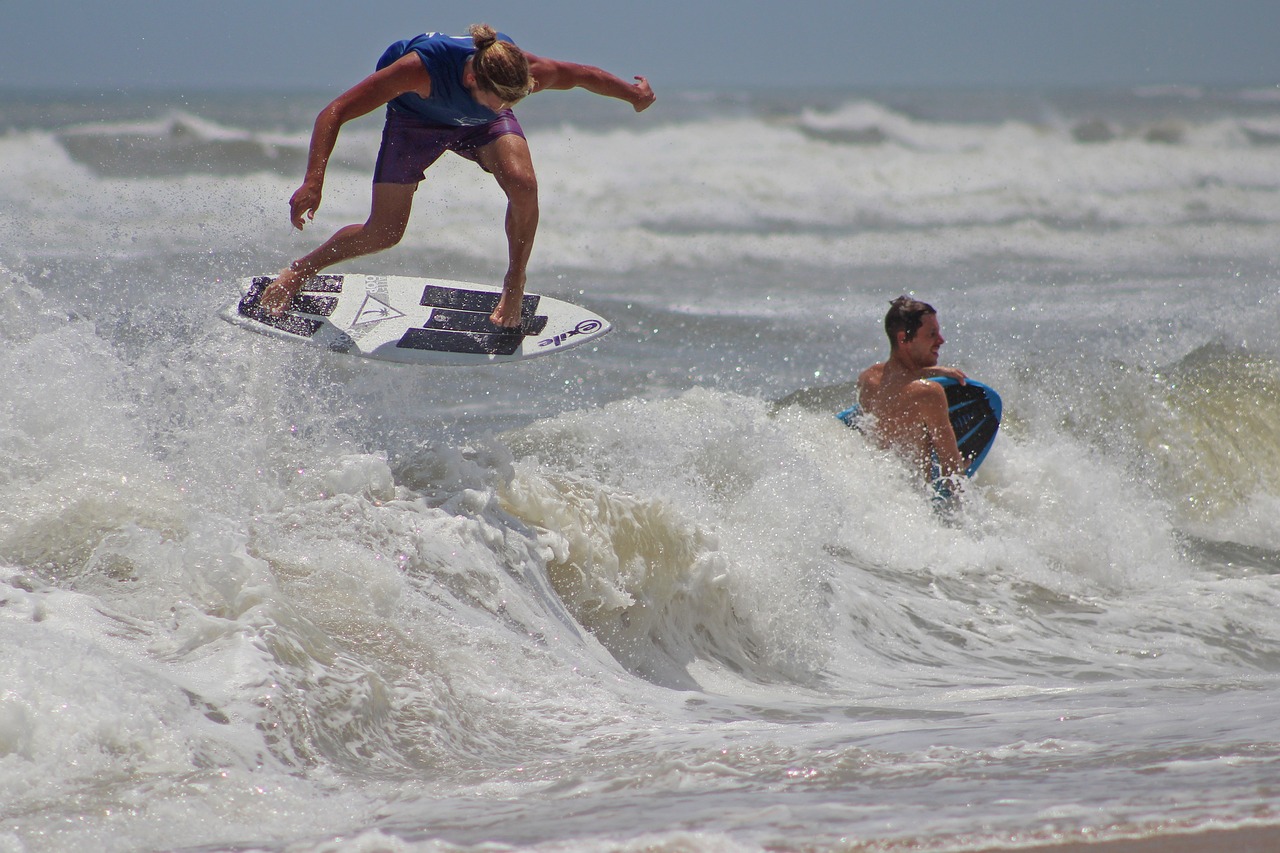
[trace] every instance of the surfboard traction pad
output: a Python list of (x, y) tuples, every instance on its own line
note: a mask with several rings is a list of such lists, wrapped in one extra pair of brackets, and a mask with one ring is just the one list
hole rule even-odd
[[(397, 348), (480, 355), (511, 355), (519, 349), (525, 336), (540, 334), (546, 325), (548, 317), (535, 314), (541, 296), (527, 293), (522, 299), (521, 326), (517, 328), (497, 327), (488, 318), (496, 308), (501, 294), (497, 292), (453, 289), (427, 283), (418, 304), (433, 309), (425, 325), (407, 329), (396, 344)], [(329, 317), (337, 307), (338, 298), (326, 294), (342, 293), (344, 275), (323, 274), (310, 277), (283, 314), (277, 317), (264, 310), (259, 303), (262, 293), (275, 277), (256, 276), (238, 304), (238, 312), (243, 316), (270, 327), (304, 338), (311, 338), (324, 326), (324, 322), (314, 317)]]

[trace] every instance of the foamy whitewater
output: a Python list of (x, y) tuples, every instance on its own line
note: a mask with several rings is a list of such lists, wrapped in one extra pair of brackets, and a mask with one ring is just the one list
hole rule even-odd
[[(215, 318), (244, 276), (274, 271), (367, 210), (378, 117), (344, 129), (318, 219), (301, 235), (289, 228), (286, 202), (299, 182), (311, 120), (328, 96), (7, 95), (0, 99), (0, 830), (0, 851), (963, 850), (1280, 824), (1280, 342), (1280, 91), (1164, 89), (1082, 93), (923, 92), (724, 95), (664, 92), (650, 113), (575, 94), (540, 95), (521, 108), (541, 180), (542, 217), (529, 288), (586, 305), (617, 325), (598, 345), (514, 366), (422, 369), (365, 361), (259, 337)], [(1007, 420), (957, 514), (940, 515), (903, 465), (836, 421), (858, 371), (888, 352), (880, 322), (890, 299), (909, 291), (939, 308), (945, 359), (1001, 392)], [(491, 178), (455, 156), (429, 172), (403, 245), (340, 270), (499, 282), (505, 263), (504, 200)]]

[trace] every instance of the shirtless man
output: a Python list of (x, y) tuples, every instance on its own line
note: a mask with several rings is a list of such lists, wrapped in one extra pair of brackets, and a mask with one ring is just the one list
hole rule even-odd
[(387, 104), (387, 118), (374, 176), (371, 211), (366, 222), (341, 228), (318, 248), (291, 263), (264, 292), (259, 303), (269, 314), (281, 316), (309, 277), (334, 264), (391, 247), (400, 241), (408, 222), (414, 194), (428, 167), (446, 151), (454, 151), (492, 173), (508, 200), (506, 220), (508, 263), (499, 304), (489, 319), (498, 326), (519, 327), (528, 263), (539, 219), (537, 181), (528, 145), (511, 106), (533, 92), (579, 88), (629, 103), (638, 113), (653, 104), (655, 97), (645, 77), (637, 76), (632, 84), (598, 68), (528, 54), (487, 25), (476, 24), (466, 38), (430, 33), (392, 44), (378, 61), (378, 70), (330, 103), (315, 120), (304, 182), (290, 199), (290, 220), (300, 230), (320, 206), (326, 168), (343, 124)]
[(949, 418), (945, 390), (940, 384), (924, 380), (930, 376), (951, 376), (963, 382), (965, 378), (963, 371), (938, 365), (938, 352), (944, 341), (934, 307), (902, 295), (893, 301), (883, 323), (892, 348), (888, 361), (873, 365), (862, 372), (858, 380), (859, 403), (863, 412), (873, 417), (871, 433), (883, 449), (892, 449), (904, 456), (928, 479), (932, 477), (932, 463), (936, 456), (939, 479), (950, 480), (965, 468)]

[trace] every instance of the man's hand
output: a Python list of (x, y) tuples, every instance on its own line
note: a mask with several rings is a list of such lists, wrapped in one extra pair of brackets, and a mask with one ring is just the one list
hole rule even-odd
[(633, 87), (636, 93), (636, 95), (632, 102), (634, 108), (636, 112), (642, 112), (654, 103), (656, 98), (649, 83), (645, 77), (637, 75), (633, 78), (638, 82)]
[(290, 219), (293, 226), (298, 230), (302, 230), (306, 221), (312, 221), (321, 201), (322, 187), (318, 184), (307, 181), (294, 193), (290, 200)]
[(306, 277), (291, 266), (282, 271), (264, 290), (259, 299), (258, 306), (271, 316), (276, 317), (283, 316), (295, 296), (301, 289)]

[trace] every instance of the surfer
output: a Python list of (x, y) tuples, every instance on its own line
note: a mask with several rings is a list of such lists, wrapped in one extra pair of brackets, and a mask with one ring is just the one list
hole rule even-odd
[(957, 368), (938, 366), (938, 351), (944, 343), (935, 309), (926, 303), (901, 295), (892, 302), (884, 320), (885, 331), (890, 341), (890, 355), (888, 361), (873, 365), (862, 372), (857, 381), (859, 403), (863, 411), (874, 418), (871, 432), (881, 447), (899, 452), (922, 472), (926, 479), (933, 477), (932, 464), (936, 457), (939, 479), (949, 481), (966, 468), (948, 414), (948, 405), (944, 388), (936, 382), (924, 381), (931, 376), (950, 376), (964, 383), (966, 375)]
[(539, 57), (526, 53), (486, 24), (475, 24), (466, 38), (429, 33), (391, 45), (383, 54), (374, 73), (332, 101), (315, 119), (304, 181), (290, 199), (290, 221), (300, 231), (320, 206), (326, 168), (342, 124), (387, 104), (387, 116), (373, 180), (371, 211), (366, 222), (342, 227), (316, 249), (291, 263), (264, 292), (259, 304), (275, 317), (283, 313), (309, 277), (338, 262), (390, 248), (399, 242), (408, 223), (413, 196), (428, 167), (448, 149), (471, 160), (493, 175), (508, 199), (505, 224), (509, 257), (501, 298), (490, 318), (498, 326), (519, 327), (526, 272), (539, 219), (537, 181), (525, 135), (510, 107), (532, 92), (578, 88), (630, 103), (638, 113), (656, 100), (648, 81), (637, 75), (633, 84), (595, 67)]

